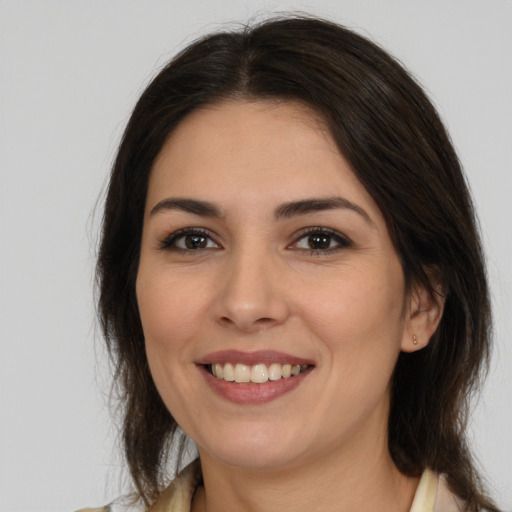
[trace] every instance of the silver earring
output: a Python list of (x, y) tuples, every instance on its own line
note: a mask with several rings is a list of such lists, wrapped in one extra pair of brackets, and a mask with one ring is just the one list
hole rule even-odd
[(418, 340), (416, 334), (413, 334), (413, 344), (416, 345), (418, 344)]

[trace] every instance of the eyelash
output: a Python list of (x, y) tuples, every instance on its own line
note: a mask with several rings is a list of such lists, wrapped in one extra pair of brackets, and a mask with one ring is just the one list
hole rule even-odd
[[(334, 229), (320, 226), (304, 228), (294, 235), (295, 241), (287, 247), (297, 246), (302, 240), (313, 235), (325, 236), (329, 238), (329, 246), (333, 240), (337, 245), (334, 247), (329, 247), (325, 249), (317, 249), (295, 248), (298, 250), (308, 250), (312, 256), (319, 256), (331, 254), (340, 250), (345, 249), (353, 245), (350, 239)], [(208, 230), (201, 228), (184, 228), (170, 234), (160, 242), (158, 249), (186, 253), (198, 252), (211, 249), (213, 247), (200, 247), (196, 249), (190, 248), (177, 247), (176, 244), (180, 239), (184, 239), (188, 236), (195, 236), (207, 238), (211, 242), (212, 242), (219, 248), (219, 244), (212, 239), (211, 234)]]
[[(297, 245), (302, 240), (313, 235), (317, 235), (329, 237), (331, 242), (333, 241), (338, 244), (334, 247), (330, 247), (326, 249), (309, 249), (310, 254), (313, 256), (317, 256), (328, 255), (350, 247), (354, 244), (352, 242), (348, 237), (333, 229), (320, 226), (310, 227), (301, 230), (296, 236), (296, 240), (290, 245)], [(307, 248), (302, 250), (308, 250)]]
[(178, 240), (183, 239), (187, 236), (194, 236), (203, 237), (208, 239), (218, 245), (212, 238), (210, 232), (205, 229), (201, 228), (184, 228), (170, 234), (160, 242), (159, 247), (161, 250), (176, 251), (187, 253), (188, 252), (192, 252), (211, 249), (210, 247), (204, 248), (193, 249), (189, 248), (189, 249), (178, 247), (175, 245)]

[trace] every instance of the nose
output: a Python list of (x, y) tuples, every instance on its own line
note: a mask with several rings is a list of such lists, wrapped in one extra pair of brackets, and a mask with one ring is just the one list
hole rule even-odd
[(247, 333), (257, 332), (284, 323), (290, 314), (289, 305), (286, 295), (286, 277), (275, 256), (261, 251), (252, 251), (248, 250), (240, 254), (234, 254), (227, 262), (223, 280), (217, 296), (216, 314), (218, 322), (225, 326), (237, 329), (242, 332)]

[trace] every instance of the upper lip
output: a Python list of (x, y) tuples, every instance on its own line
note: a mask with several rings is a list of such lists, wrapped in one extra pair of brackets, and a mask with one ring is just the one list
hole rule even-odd
[(313, 365), (312, 361), (308, 359), (302, 358), (282, 352), (270, 350), (260, 350), (252, 352), (246, 352), (238, 350), (223, 350), (208, 354), (196, 360), (196, 364), (202, 365), (213, 364), (238, 363), (250, 366), (258, 364), (270, 364), (275, 363), (297, 365)]

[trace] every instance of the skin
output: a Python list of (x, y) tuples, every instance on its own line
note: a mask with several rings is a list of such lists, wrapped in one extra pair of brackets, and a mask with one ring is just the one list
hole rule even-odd
[[(442, 311), (422, 289), (405, 290), (404, 275), (381, 212), (343, 157), (318, 116), (308, 108), (294, 103), (230, 101), (197, 110), (184, 119), (168, 139), (155, 162), (149, 183), (137, 284), (137, 294), (151, 372), (165, 404), (184, 431), (198, 444), (205, 484), (195, 494), (192, 510), (214, 512), (308, 509), (346, 511), (385, 510), (408, 511), (418, 482), (399, 473), (386, 448), (391, 375), (400, 351), (415, 351), (425, 346), (437, 326)], [(315, 366), (294, 390), (266, 404), (234, 404), (213, 392), (195, 363), (214, 351), (231, 349), (242, 351), (277, 350), (312, 361)], [(341, 197), (352, 206), (302, 212), (276, 218), (276, 210), (289, 201)], [(218, 208), (219, 217), (162, 206), (168, 198), (206, 201)], [(204, 249), (186, 249), (184, 236), (169, 243), (169, 235), (188, 227), (204, 229)], [(310, 227), (333, 230), (325, 233), (328, 250), (320, 251), (303, 230)]]

